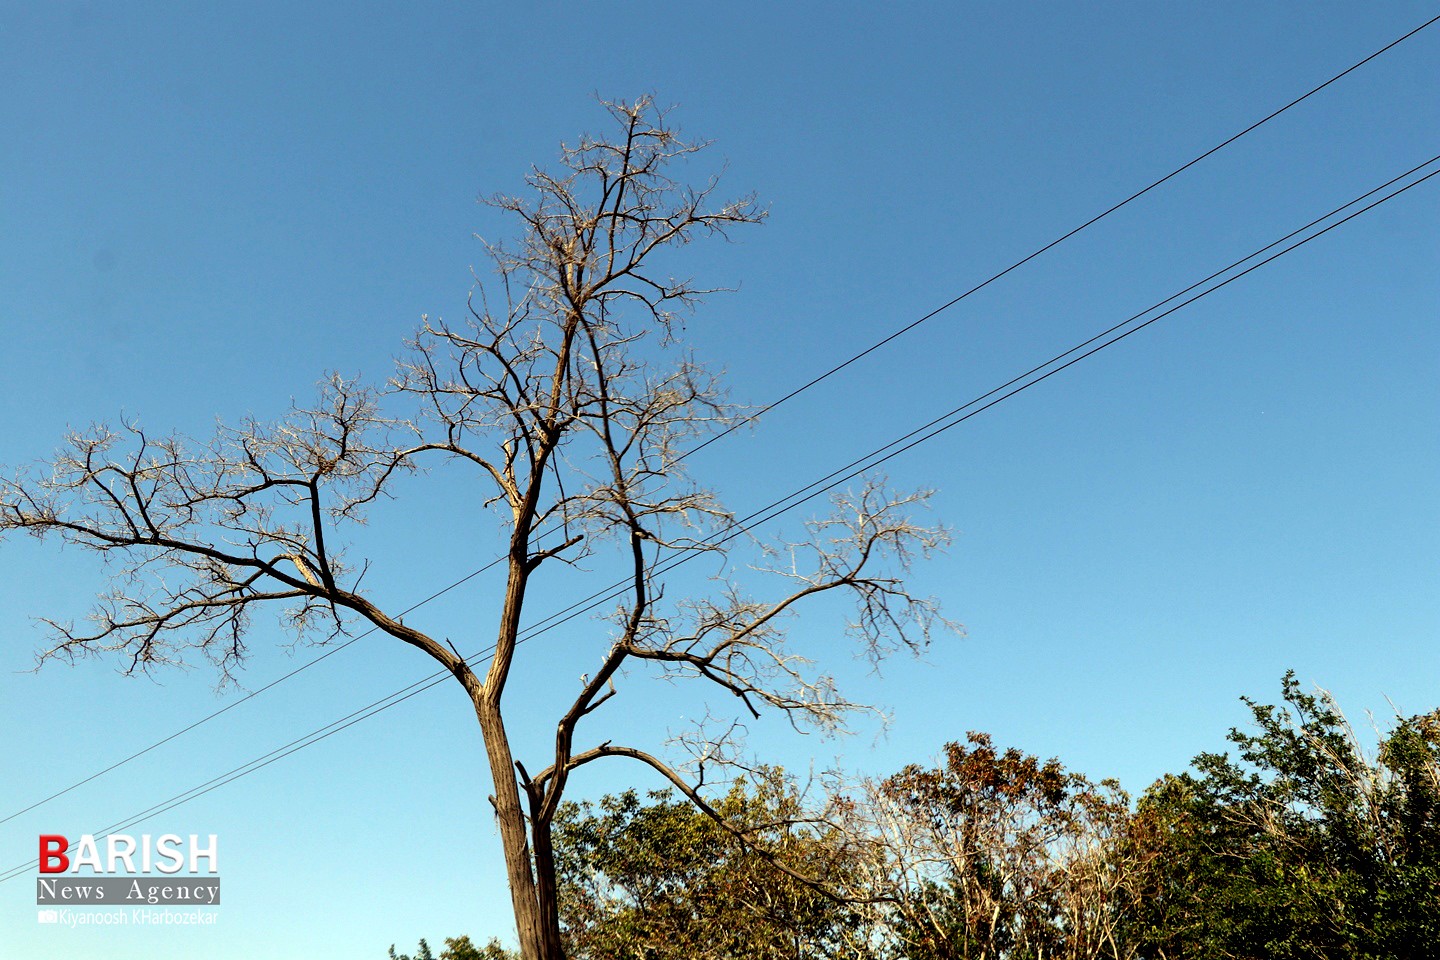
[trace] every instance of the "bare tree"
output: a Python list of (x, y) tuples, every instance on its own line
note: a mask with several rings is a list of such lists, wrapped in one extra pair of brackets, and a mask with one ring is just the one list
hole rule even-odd
[[(258, 606), (278, 603), (290, 628), (318, 643), (369, 625), (424, 652), (451, 673), (470, 698), (484, 741), (522, 953), (528, 959), (561, 957), (551, 824), (572, 773), (602, 758), (623, 757), (647, 764), (709, 812), (698, 776), (647, 748), (578, 735), (583, 722), (618, 694), (617, 682), (636, 673), (698, 681), (697, 701), (721, 691), (742, 715), (776, 711), (803, 725), (837, 729), (854, 706), (786, 644), (785, 621), (799, 603), (822, 594), (847, 593), (859, 603), (850, 630), (869, 656), (923, 646), (938, 619), (934, 602), (911, 597), (897, 576), (915, 555), (941, 544), (944, 532), (916, 524), (906, 514), (923, 496), (896, 496), (875, 480), (838, 499), (833, 517), (812, 521), (800, 543), (769, 543), (767, 568), (789, 584), (767, 599), (752, 598), (726, 575), (713, 596), (665, 599), (661, 564), (703, 550), (727, 563), (738, 531), (712, 494), (688, 480), (679, 460), (697, 437), (732, 418), (711, 375), (679, 350), (677, 312), (692, 309), (707, 292), (662, 270), (662, 261), (693, 239), (764, 219), (753, 198), (716, 204), (713, 179), (698, 189), (672, 177), (677, 162), (705, 147), (681, 139), (649, 99), (606, 105), (617, 132), (562, 147), (560, 174), (531, 170), (525, 197), (496, 196), (487, 202), (520, 223), (513, 245), (488, 246), (496, 278), (473, 295), (464, 324), (425, 320), (389, 383), (372, 387), (334, 376), (323, 384), (319, 402), (275, 422), (222, 427), (207, 441), (150, 436), (133, 423), (74, 434), (59, 458), (0, 483), (0, 528), (59, 538), (122, 560), (86, 625), (47, 620), (54, 638), (39, 660), (113, 653), (137, 672), (204, 656), (228, 679), (246, 658), (245, 633)], [(472, 474), (480, 498), (503, 516), (507, 580), (491, 658), (481, 674), (452, 647), (383, 609), (361, 588), (367, 562), (347, 559), (343, 536), (405, 474), (434, 458)], [(512, 754), (504, 706), (531, 585), (545, 564), (577, 562), (602, 550), (620, 551), (629, 585), (594, 649), (578, 695), (568, 702), (522, 703), (525, 716), (553, 708), (554, 750), (528, 771)], [(714, 737), (703, 727), (690, 738), (702, 761), (729, 757), (731, 724)]]
[(871, 915), (895, 942), (915, 954), (938, 958), (1055, 957), (1059, 960), (1128, 960), (1137, 949), (1120, 934), (1119, 924), (1139, 882), (1138, 852), (1126, 842), (1130, 825), (1128, 798), (1113, 780), (1097, 784), (1051, 760), (1043, 762), (1016, 749), (997, 750), (988, 734), (971, 732), (966, 743), (949, 743), (942, 764), (932, 769), (913, 765), (881, 782), (863, 781), (846, 813), (845, 829), (869, 855), (856, 859), (874, 899)]

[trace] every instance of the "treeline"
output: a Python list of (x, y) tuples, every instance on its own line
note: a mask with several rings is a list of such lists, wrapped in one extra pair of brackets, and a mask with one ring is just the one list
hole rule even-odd
[[(1164, 776), (1134, 801), (1113, 781), (1098, 782), (975, 733), (947, 747), (935, 766), (909, 766), (884, 780), (829, 784), (819, 802), (804, 801), (793, 780), (771, 769), (736, 785), (715, 807), (726, 826), (669, 793), (627, 793), (564, 808), (555, 837), (562, 877), (561, 906), (568, 955), (575, 960), (740, 960), (744, 958), (880, 958), (884, 960), (1209, 960), (1213, 958), (1424, 958), (1440, 954), (1440, 711), (1403, 719), (1369, 751), (1327, 694), (1306, 694), (1289, 674), (1279, 707), (1247, 700), (1254, 728), (1229, 732), (1235, 754), (1201, 754), (1186, 772)], [(504, 960), (497, 943), (484, 960)]]

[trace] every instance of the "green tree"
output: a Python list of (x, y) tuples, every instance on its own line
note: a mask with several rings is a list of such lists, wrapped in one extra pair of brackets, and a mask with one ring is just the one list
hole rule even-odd
[[(467, 935), (456, 938), (445, 938), (445, 948), (439, 956), (437, 960), (520, 960), (520, 953), (504, 948), (498, 940), (493, 938), (482, 947), (476, 948)], [(389, 950), (389, 960), (436, 960), (426, 940), (421, 937), (416, 955), (412, 956), (397, 953), (393, 944)]]
[(1401, 720), (1370, 759), (1330, 695), (1302, 692), (1291, 671), (1283, 678), (1283, 706), (1262, 705), (1245, 697), (1256, 731), (1232, 730), (1228, 738), (1238, 747), (1238, 757), (1209, 753), (1196, 757), (1193, 772), (1162, 778), (1141, 799), (1137, 819), (1153, 853), (1135, 927), (1147, 956), (1210, 958), (1410, 958), (1433, 955), (1440, 938), (1440, 819), (1440, 724), (1435, 713)]
[[(864, 956), (861, 917), (838, 891), (853, 891), (848, 849), (840, 832), (806, 814), (792, 785), (775, 771), (769, 771), (755, 784), (738, 783), (714, 806), (727, 824), (744, 826), (746, 842), (669, 791), (652, 792), (644, 800), (633, 790), (590, 804), (566, 804), (557, 820), (556, 847), (561, 879), (561, 913), (569, 955), (580, 960), (770, 960)], [(749, 845), (757, 843), (780, 863), (754, 855)]]
[[(1308, 694), (1287, 674), (1282, 707), (1245, 700), (1256, 726), (1230, 732), (1238, 756), (1201, 754), (1190, 772), (1164, 777), (1148, 790), (1133, 813), (1124, 791), (1012, 748), (1000, 750), (985, 733), (948, 746), (939, 765), (911, 765), (894, 776), (829, 796), (821, 811), (807, 811), (781, 778), (762, 782), (760, 789), (732, 789), (717, 820), (750, 828), (739, 837), (670, 794), (626, 794), (563, 809), (556, 831), (566, 941), (577, 958), (874, 957), (889, 960), (1065, 960), (1329, 958), (1396, 960), (1440, 955), (1440, 712), (1402, 719), (1370, 755), (1327, 693)], [(779, 865), (745, 855), (745, 836), (786, 855)]]
[(394, 945), (391, 945), (388, 956), (390, 960), (435, 960), (434, 956), (425, 938), (420, 938), (416, 954), (412, 957), (409, 955), (396, 953)]

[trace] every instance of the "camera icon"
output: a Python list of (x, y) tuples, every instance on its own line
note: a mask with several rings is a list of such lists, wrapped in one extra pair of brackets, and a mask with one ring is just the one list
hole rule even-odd
[(50, 924), (58, 923), (59, 919), (58, 911), (54, 909), (44, 909), (38, 911), (38, 922)]

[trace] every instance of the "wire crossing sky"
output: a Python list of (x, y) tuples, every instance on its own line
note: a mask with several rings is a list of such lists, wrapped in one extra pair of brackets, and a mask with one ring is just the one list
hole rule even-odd
[[(1440, 20), (1437, 15), (1344, 69), (1207, 150), (988, 278), (845, 360), (765, 405), (751, 417), (752, 421), (808, 390), (931, 319), (1148, 193), (1316, 94)], [(2, 824), (92, 781), (218, 717), (375, 632), (373, 627), (328, 649), (323, 654), (138, 751), (0, 820)], [(401, 611), (400, 616), (407, 615), (485, 572), (504, 558), (498, 557)], [(741, 424), (736, 422), (680, 454), (679, 461), (733, 433)]]
[[(7, 148), (0, 152), (0, 289), (8, 357), (5, 464), (45, 459), (68, 429), (126, 415), (154, 430), (206, 435), (215, 419), (274, 418), (327, 370), (379, 380), (420, 315), (460, 314), (483, 237), (501, 240), (509, 228), (472, 199), (516, 188), (526, 168), (600, 121), (593, 97), (654, 93), (727, 163), (721, 193), (759, 193), (771, 222), (725, 246), (694, 245), (676, 269), (738, 292), (713, 299), (686, 322), (685, 338), (764, 419), (689, 460), (696, 477), (734, 504), (772, 503), (754, 522), (782, 529), (804, 511), (783, 495), (947, 410), (920, 438), (981, 408), (972, 398), (1028, 369), (983, 416), (884, 464), (897, 485), (935, 488), (934, 513), (958, 533), (951, 552), (916, 570), (917, 592), (937, 594), (969, 634), (876, 677), (827, 646), (833, 620), (797, 621), (796, 635), (854, 698), (891, 706), (889, 733), (824, 743), (757, 723), (751, 741), (762, 756), (798, 770), (832, 761), (879, 775), (925, 759), (969, 728), (1138, 792), (1245, 720), (1237, 696), (1273, 697), (1284, 669), (1332, 688), (1351, 712), (1436, 707), (1440, 474), (1435, 196), (1426, 168), (1145, 314), (1135, 313), (1437, 152), (1436, 42), (1433, 5), (1254, 8), (1238, 4), (1060, 10), (1038, 5), (959, 15), (948, 7), (632, 8), (552, 16), (451, 6), (361, 16), (325, 5), (111, 10), (64, 3), (4, 12)], [(26, 883), (0, 886), (0, 935), (21, 954), (114, 957), (357, 954), (449, 935), (510, 935), (473, 720), (458, 697), (428, 697), (260, 777), (245, 773), (390, 705), (419, 660), (374, 639), (278, 685), (214, 695), (206, 670), (126, 680), (105, 660), (28, 673), (41, 636), (29, 618), (82, 616), (105, 574), (91, 557), (13, 538), (3, 544), (6, 761), (0, 857), (29, 861), (39, 832), (73, 831), (153, 807), (146, 829), (220, 834), (228, 886), (219, 930), (60, 931), (37, 926)], [(438, 476), (402, 489), (358, 541), (377, 600), (484, 655), (495, 525), (467, 505), (465, 489)], [(559, 651), (605, 640), (584, 609), (614, 576), (602, 568), (553, 583), (554, 616), (536, 623), (512, 697), (574, 683), (551, 667)], [(608, 737), (652, 740), (683, 723), (684, 704), (641, 686)], [(1204, 297), (1034, 390), (1024, 389), (1121, 316), (1134, 319), (1081, 353), (1196, 295)], [(278, 625), (254, 624), (250, 676), (287, 676), (291, 665)], [(584, 795), (655, 784), (618, 770), (586, 779)], [(426, 869), (415, 851), (442, 835), (456, 862)], [(1405, 193), (1309, 243), (1304, 239), (1400, 189)], [(1226, 279), (1297, 242), (1306, 246), (1230, 284)], [(1182, 171), (1134, 202), (1113, 206), (1167, 170)], [(294, 909), (305, 889), (329, 893), (327, 907)], [(1218, 152), (1204, 152), (1316, 88)], [(673, 572), (675, 590), (704, 579), (689, 566)], [(540, 728), (516, 746), (544, 749)]]
[[(965, 422), (972, 417), (1116, 343), (1242, 277), (1440, 174), (1440, 169), (1417, 175), (1440, 161), (1440, 154), (1400, 175), (1151, 307), (1105, 330), (1086, 341), (919, 428), (727, 526), (711, 543), (725, 543), (806, 503), (877, 466)], [(93, 833), (98, 838), (125, 830), (250, 774), (444, 683), (449, 674), (440, 670), (245, 764)], [(522, 643), (622, 595), (626, 585), (621, 580), (526, 629), (519, 638)], [(1410, 182), (1286, 246), (1282, 244), (1414, 175)], [(39, 860), (19, 865), (0, 875), (0, 884), (34, 869)], [(683, 554), (661, 564), (656, 570), (661, 574), (696, 558), (698, 554)], [(1281, 249), (1208, 287), (1204, 285), (1277, 247)], [(493, 645), (466, 658), (473, 666), (494, 653)], [(1205, 289), (1152, 316), (1146, 316), (1201, 287)]]

